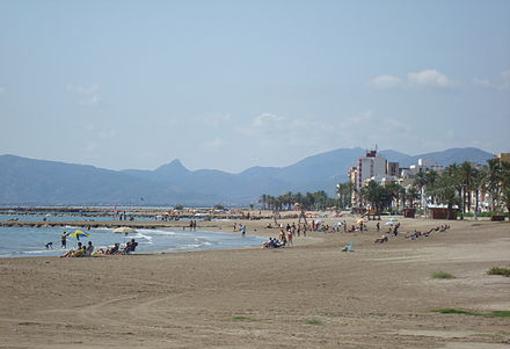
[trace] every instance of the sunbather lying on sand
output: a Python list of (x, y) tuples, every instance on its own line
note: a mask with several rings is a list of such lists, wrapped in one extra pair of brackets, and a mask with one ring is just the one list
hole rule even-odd
[(385, 234), (381, 236), (382, 237), (377, 239), (373, 242), (376, 243), (381, 243), (381, 244), (388, 241), (388, 236)]

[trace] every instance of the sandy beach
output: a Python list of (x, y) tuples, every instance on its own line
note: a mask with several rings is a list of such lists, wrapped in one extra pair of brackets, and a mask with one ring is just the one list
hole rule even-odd
[[(414, 241), (399, 236), (380, 246), (372, 243), (381, 233), (375, 232), (375, 222), (369, 222), (369, 233), (312, 233), (306, 238), (295, 238), (295, 247), (280, 249), (255, 248), (218, 251), (67, 259), (53, 258), (0, 258), (0, 348), (332, 348), (396, 348), (499, 349), (510, 347), (510, 319), (456, 314), (441, 314), (433, 311), (442, 308), (457, 308), (476, 311), (510, 310), (510, 278), (486, 275), (487, 270), (495, 266), (510, 266), (510, 224), (484, 221), (434, 221), (426, 219), (401, 219), (403, 232), (434, 227), (445, 222), (452, 225), (451, 230)], [(249, 234), (276, 236), (278, 230), (264, 229), (269, 220), (241, 221), (247, 225)], [(432, 279), (432, 272), (447, 271), (457, 278), (449, 280)], [(342, 253), (339, 249), (349, 241), (353, 241), (355, 253)], [(220, 226), (225, 231), (231, 231), (231, 223)], [(348, 217), (348, 223), (353, 223), (356, 217)]]

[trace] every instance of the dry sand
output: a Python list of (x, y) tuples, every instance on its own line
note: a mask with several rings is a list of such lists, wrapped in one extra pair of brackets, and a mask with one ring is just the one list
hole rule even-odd
[[(370, 232), (361, 234), (336, 234), (313, 233), (310, 238), (295, 238), (295, 247), (275, 250), (253, 249), (166, 254), (162, 255), (67, 259), (54, 258), (0, 259), (0, 348), (327, 348), (402, 348), (491, 349), (510, 348), (510, 319), (438, 314), (431, 310), (447, 306), (473, 310), (510, 310), (510, 278), (486, 275), (486, 271), (492, 266), (510, 266), (510, 224), (467, 221), (453, 223), (450, 231), (413, 241), (398, 237), (380, 246), (372, 242), (381, 233), (376, 233), (373, 222), (369, 223)], [(402, 221), (402, 230), (425, 229), (445, 222), (419, 219)], [(268, 221), (247, 222), (251, 234), (276, 235), (276, 231), (262, 229)], [(444, 270), (457, 276), (452, 280), (432, 280), (431, 273)], [(355, 253), (342, 253), (339, 248), (349, 241), (354, 241)], [(224, 230), (231, 229), (231, 224), (225, 223)]]

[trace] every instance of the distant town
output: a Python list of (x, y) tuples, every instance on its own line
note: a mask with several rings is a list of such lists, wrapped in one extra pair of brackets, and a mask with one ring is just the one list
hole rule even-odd
[(476, 216), (491, 213), (493, 217), (505, 210), (510, 211), (510, 153), (501, 153), (493, 159), (488, 160), (486, 165), (465, 162), (461, 164), (453, 164), (446, 167), (429, 160), (418, 159), (417, 163), (406, 167), (401, 167), (399, 163), (388, 161), (375, 150), (368, 150), (348, 171), (349, 182), (337, 184), (337, 193), (342, 208), (351, 208), (355, 211), (363, 212), (365, 211), (379, 214), (382, 210), (401, 211), (407, 216), (414, 217), (416, 210), (426, 211), (434, 218), (456, 218), (458, 214), (462, 217), (466, 215)]

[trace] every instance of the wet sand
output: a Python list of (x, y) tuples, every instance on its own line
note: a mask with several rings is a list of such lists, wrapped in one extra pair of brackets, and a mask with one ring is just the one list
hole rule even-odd
[[(254, 249), (76, 259), (44, 258), (0, 259), (0, 348), (329, 348), (479, 348), (496, 349), (510, 347), (510, 319), (435, 313), (434, 309), (450, 307), (484, 311), (510, 309), (510, 278), (486, 275), (486, 271), (493, 266), (510, 266), (510, 223), (461, 221), (451, 222), (452, 230), (415, 241), (406, 240), (402, 235), (380, 246), (372, 243), (381, 233), (375, 233), (375, 223), (369, 222), (369, 233), (344, 234), (312, 233), (310, 238), (295, 238), (295, 247), (275, 250)], [(425, 229), (446, 222), (419, 219), (403, 219), (401, 230)], [(277, 235), (277, 230), (263, 229), (270, 220), (246, 221), (249, 234)], [(431, 273), (443, 270), (457, 276), (451, 280), (432, 280)], [(339, 248), (349, 241), (354, 241), (354, 253), (342, 253)], [(224, 222), (216, 228), (231, 231), (233, 223)]]

